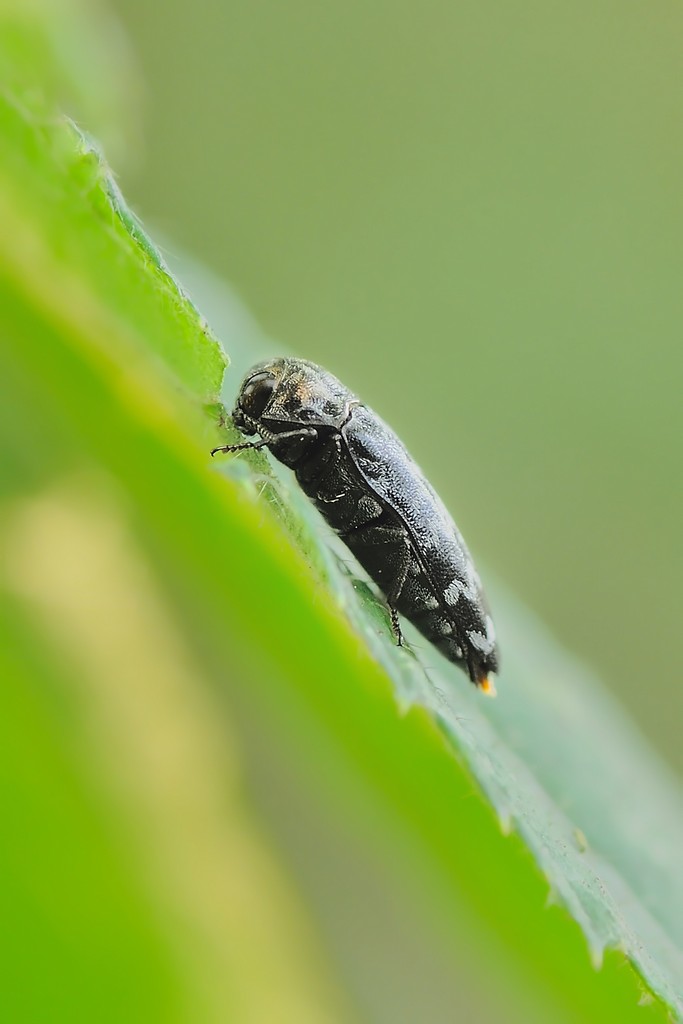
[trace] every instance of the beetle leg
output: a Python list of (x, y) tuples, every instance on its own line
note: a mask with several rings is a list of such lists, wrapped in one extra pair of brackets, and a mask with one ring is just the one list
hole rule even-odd
[(397, 646), (401, 647), (404, 646), (403, 641), (403, 636), (400, 624), (398, 612), (393, 605), (389, 604), (389, 608), (392, 632), (396, 641)]
[(262, 424), (258, 426), (258, 431), (264, 439), (265, 443), (271, 444), (284, 440), (303, 439), (316, 439), (318, 436), (318, 431), (312, 427), (303, 427), (283, 432), (274, 432), (267, 429)]
[[(296, 470), (298, 480), (310, 495), (322, 501), (331, 500), (326, 496), (329, 489), (330, 479), (337, 470), (341, 452), (341, 444), (339, 435), (334, 435), (330, 438), (323, 440), (309, 451), (304, 460), (298, 464)], [(332, 490), (338, 490), (338, 486)]]
[(403, 646), (403, 635), (400, 626), (398, 612), (396, 606), (399, 599), (408, 574), (411, 562), (411, 549), (409, 543), (404, 536), (404, 545), (403, 560), (396, 578), (391, 589), (387, 594), (387, 602), (390, 610), (392, 630), (394, 634), (398, 646)]
[[(403, 638), (396, 606), (400, 598), (411, 563), (411, 549), (409, 539), (403, 531), (395, 527), (378, 525), (372, 521), (340, 535), (363, 566), (368, 570), (385, 594), (390, 614), (392, 630), (398, 646), (403, 646)], [(391, 564), (393, 579), (382, 579), (388, 563), (387, 555), (390, 551), (393, 556)], [(381, 558), (375, 557), (382, 551)]]
[[(337, 433), (332, 440), (331, 449), (327, 454), (324, 470), (318, 482), (319, 494), (323, 501), (331, 499), (324, 497), (326, 487), (328, 486), (331, 479), (336, 472), (341, 456), (341, 438)], [(335, 497), (330, 500), (339, 500)], [(340, 493), (339, 497), (345, 496)]]

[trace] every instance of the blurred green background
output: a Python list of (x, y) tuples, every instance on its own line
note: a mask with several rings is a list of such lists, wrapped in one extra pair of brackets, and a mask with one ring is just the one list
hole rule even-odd
[(683, 131), (683, 9), (677, 2), (446, 2), (218, 0), (166, 0), (162, 8), (132, 0), (114, 0), (134, 49), (144, 85), (140, 149), (119, 175), (126, 194), (143, 216), (233, 282), (270, 337), (335, 371), (396, 427), (446, 499), (479, 557), (539, 610), (562, 640), (598, 669), (677, 770), (683, 769), (683, 689), (674, 681), (681, 639), (683, 298)]

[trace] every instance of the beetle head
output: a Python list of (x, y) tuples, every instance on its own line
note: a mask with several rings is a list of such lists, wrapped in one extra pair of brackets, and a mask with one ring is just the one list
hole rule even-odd
[(248, 372), (241, 385), (233, 415), (236, 427), (245, 434), (254, 435), (262, 424), (275, 433), (300, 425), (339, 427), (347, 413), (349, 401), (353, 396), (334, 376), (316, 365), (304, 360), (281, 358), (257, 364)]

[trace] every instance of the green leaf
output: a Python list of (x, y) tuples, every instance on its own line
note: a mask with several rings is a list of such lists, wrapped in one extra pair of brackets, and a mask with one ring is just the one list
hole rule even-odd
[[(510, 970), (552, 1007), (553, 1017), (588, 1021), (683, 1018), (683, 896), (679, 865), (683, 838), (680, 789), (596, 680), (563, 653), (502, 586), (492, 593), (505, 661), (498, 702), (488, 702), (421, 640), (400, 651), (392, 642), (386, 611), (284, 473), (272, 474), (265, 457), (213, 464), (206, 454), (221, 434), (214, 408), (226, 362), (209, 330), (119, 195), (96, 148), (69, 122), (22, 89), (5, 92), (0, 103), (0, 370), (5, 391), (0, 417), (3, 540), (0, 546), (0, 578), (6, 606), (2, 652), (6, 739), (0, 746), (4, 779), (20, 782), (3, 803), (5, 932), (22, 940), (6, 944), (14, 1020), (45, 1018), (54, 1004), (65, 1019), (175, 1019), (275, 1020), (260, 978), (274, 978), (279, 1020), (343, 1019), (342, 1000), (315, 951), (308, 924), (234, 782), (241, 708), (286, 759), (303, 767), (334, 815), (354, 822), (366, 803), (377, 820), (371, 830), (387, 855), (423, 867), (422, 891), (441, 901), (448, 916), (464, 905), (484, 925), (501, 956), (487, 965), (495, 978)], [(44, 994), (35, 986), (24, 1005), (35, 949), (50, 971)], [(224, 334), (227, 349), (239, 346), (233, 320)], [(252, 344), (241, 363), (261, 355)]]

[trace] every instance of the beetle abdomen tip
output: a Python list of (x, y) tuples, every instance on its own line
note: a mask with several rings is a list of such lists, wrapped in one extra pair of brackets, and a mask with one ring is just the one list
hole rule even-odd
[(477, 684), (480, 690), (487, 696), (493, 698), (497, 697), (497, 692), (495, 684), (495, 677), (491, 674), (482, 678)]

